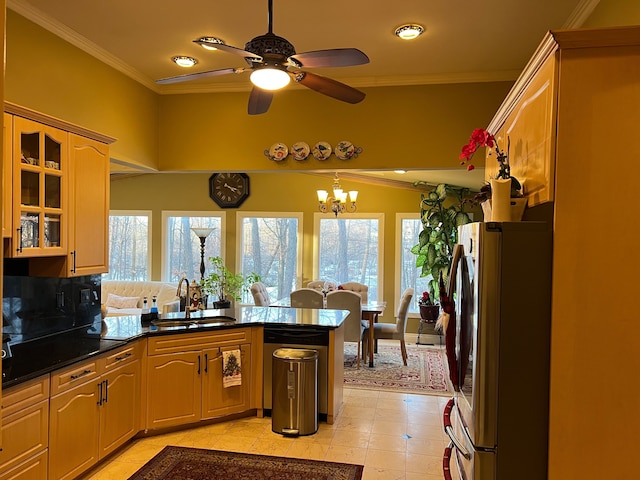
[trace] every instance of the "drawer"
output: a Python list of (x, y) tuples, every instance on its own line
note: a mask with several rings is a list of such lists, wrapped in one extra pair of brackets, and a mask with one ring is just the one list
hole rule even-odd
[(141, 345), (141, 341), (137, 341), (122, 348), (113, 351), (100, 357), (103, 363), (104, 372), (108, 371), (125, 364), (130, 363), (140, 357)]
[(49, 383), (50, 379), (48, 374), (38, 378), (10, 388), (3, 392), (2, 401), (2, 417), (6, 418), (7, 416), (22, 410), (43, 400), (48, 400), (49, 396)]
[(0, 474), (0, 480), (42, 480), (47, 478), (48, 452), (49, 451), (45, 450), (9, 470)]
[(2, 423), (2, 432), (3, 448), (0, 452), (0, 473), (11, 469), (28, 458), (46, 449), (48, 445), (49, 409), (49, 399), (28, 407), (21, 411), (9, 416), (3, 416)]
[(79, 363), (67, 368), (57, 371), (51, 375), (51, 396), (54, 396), (76, 386), (83, 384), (87, 381), (97, 379), (100, 375), (99, 366), (99, 362), (104, 362), (104, 359), (96, 358), (95, 359)]
[(190, 351), (196, 351), (214, 347), (238, 345), (245, 343), (251, 343), (251, 328), (234, 328), (232, 329), (226, 329), (213, 332), (186, 334), (167, 335), (150, 337), (148, 340), (148, 355), (154, 355)]

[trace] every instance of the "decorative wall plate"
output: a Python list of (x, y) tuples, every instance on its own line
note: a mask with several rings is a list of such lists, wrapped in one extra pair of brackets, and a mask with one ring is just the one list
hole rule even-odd
[(271, 160), (276, 161), (281, 161), (285, 159), (288, 155), (289, 151), (287, 146), (283, 143), (274, 143), (269, 149), (264, 152), (266, 156), (268, 156)]
[(291, 150), (292, 157), (297, 161), (301, 161), (306, 159), (310, 153), (310, 149), (309, 145), (305, 142), (297, 142), (292, 145)]
[(351, 159), (354, 155), (356, 150), (354, 146), (351, 142), (347, 141), (340, 141), (336, 146), (335, 150), (335, 154), (338, 159), (345, 160)]
[(313, 157), (317, 160), (323, 161), (328, 159), (332, 152), (332, 148), (330, 144), (324, 141), (320, 141), (314, 146), (312, 151)]

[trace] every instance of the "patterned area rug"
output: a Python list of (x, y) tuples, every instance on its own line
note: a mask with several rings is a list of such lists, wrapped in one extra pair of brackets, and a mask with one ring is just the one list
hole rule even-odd
[(128, 479), (130, 480), (291, 480), (360, 480), (362, 476), (363, 466), (343, 463), (329, 462), (271, 456), (246, 454), (184, 447), (167, 446)]
[(432, 346), (416, 345), (407, 344), (408, 364), (405, 368), (403, 364), (399, 343), (395, 346), (387, 345), (380, 345), (374, 359), (374, 367), (369, 369), (368, 360), (360, 363), (360, 369), (357, 369), (357, 343), (345, 342), (344, 379), (345, 387), (360, 389), (393, 391), (397, 392), (449, 396), (454, 392), (448, 377), (444, 349)]

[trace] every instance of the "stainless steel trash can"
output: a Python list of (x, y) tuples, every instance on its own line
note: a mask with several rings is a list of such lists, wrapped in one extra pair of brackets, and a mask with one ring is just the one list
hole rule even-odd
[(310, 349), (288, 348), (281, 348), (273, 351), (272, 362), (272, 431), (285, 435), (308, 435), (316, 433), (318, 429), (318, 405), (317, 386), (318, 352)]

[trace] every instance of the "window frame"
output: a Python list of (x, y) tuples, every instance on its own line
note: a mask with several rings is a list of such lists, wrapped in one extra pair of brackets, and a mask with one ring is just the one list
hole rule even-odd
[[(242, 266), (242, 257), (243, 223), (244, 219), (249, 218), (295, 218), (298, 220), (297, 233), (296, 258), (296, 286), (302, 277), (303, 267), (304, 231), (303, 224), (304, 216), (303, 212), (275, 212), (253, 211), (238, 211), (236, 214), (236, 254), (235, 271), (240, 273)], [(280, 300), (271, 298), (271, 301)]]
[[(168, 237), (167, 226), (169, 217), (211, 217), (220, 218), (220, 255), (224, 260), (226, 252), (226, 212), (222, 211), (214, 211), (170, 210), (163, 210), (161, 213), (161, 272), (161, 278), (163, 282), (168, 282)], [(199, 278), (189, 280), (199, 281)]]
[[(384, 250), (385, 244), (384, 240), (385, 220), (385, 213), (357, 213), (339, 214), (344, 216), (337, 219), (365, 219), (378, 221), (378, 253), (377, 257), (378, 267), (378, 278), (377, 299), (384, 299)], [(318, 279), (320, 267), (319, 265), (320, 235), (320, 221), (323, 219), (333, 219), (326, 214), (321, 212), (314, 212), (313, 247), (313, 261), (312, 280)]]
[[(127, 210), (115, 209), (113, 210), (109, 210), (109, 240), (111, 235), (110, 226), (112, 216), (136, 216), (147, 217), (147, 271), (145, 277), (147, 281), (151, 280), (152, 268), (153, 233), (152, 235), (153, 227), (153, 210)], [(109, 254), (109, 265), (112, 257)], [(109, 251), (110, 253), (111, 244), (109, 246)]]

